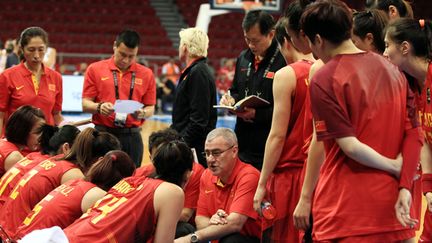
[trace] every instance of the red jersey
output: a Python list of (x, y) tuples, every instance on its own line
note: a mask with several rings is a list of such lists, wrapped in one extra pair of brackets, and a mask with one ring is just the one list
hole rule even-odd
[(306, 134), (305, 132), (312, 132), (312, 129), (305, 128), (305, 126), (312, 127), (312, 123), (307, 124), (305, 121), (307, 112), (305, 103), (307, 95), (308, 85), (308, 77), (310, 68), (313, 63), (310, 61), (302, 60), (289, 65), (293, 70), (296, 76), (296, 87), (294, 96), (288, 96), (287, 99), (291, 99), (292, 106), (291, 107), (290, 117), (284, 145), (279, 161), (276, 166), (275, 170), (282, 169), (288, 167), (302, 167), (307, 155), (302, 150), (305, 144), (304, 142), (311, 136), (311, 133)]
[(6, 172), (5, 167), (5, 161), (6, 159), (10, 154), (11, 153), (15, 151), (19, 151), (19, 149), (16, 145), (12, 143), (7, 141), (8, 140), (1, 139), (0, 142), (0, 176), (3, 176), (5, 173)]
[[(116, 100), (114, 80), (114, 76), (113, 72), (115, 71), (117, 76), (118, 84), (119, 99), (126, 100), (129, 98), (131, 88), (132, 74), (135, 73), (135, 79), (133, 87), (133, 93), (131, 99), (140, 102), (145, 105), (156, 105), (156, 86), (153, 72), (148, 68), (136, 63), (132, 63), (128, 71), (124, 73), (121, 73), (114, 64), (114, 59), (112, 56), (111, 58), (94, 63), (89, 66), (85, 75), (82, 97), (92, 99), (96, 102), (110, 102), (114, 104)], [(95, 125), (101, 125), (109, 127), (114, 127), (114, 121), (115, 115), (114, 113), (108, 116), (104, 116), (99, 114), (93, 114), (92, 120)], [(125, 127), (138, 127), (142, 125), (144, 120), (134, 118), (129, 114), (126, 121)]]
[(41, 109), (45, 116), (46, 122), (50, 125), (54, 125), (54, 120), (53, 113), (61, 112), (62, 108), (62, 78), (59, 73), (42, 65), (43, 73), (40, 80), (39, 87), (35, 87), (32, 78), (32, 72), (26, 68), (23, 62), (22, 63), (6, 70), (0, 74), (0, 85), (3, 89), (0, 89), (0, 111), (5, 112), (5, 122), (10, 115), (22, 105), (31, 105)]
[(400, 153), (404, 136), (405, 124), (408, 113), (414, 111), (407, 111), (407, 98), (410, 93), (405, 77), (397, 68), (382, 57), (370, 52), (353, 54), (337, 55), (321, 68), (312, 79), (310, 90), (317, 139), (324, 142), (326, 157), (322, 167), (313, 202), (314, 232), (317, 241), (346, 237), (390, 232), (386, 241), (391, 242), (405, 239), (407, 233), (401, 224), (397, 221), (394, 210), (394, 205), (398, 196), (399, 188), (399, 182), (395, 177), (383, 171), (364, 166), (346, 156), (334, 140), (338, 138), (354, 136), (384, 156), (394, 159)]
[(0, 208), (2, 207), (8, 197), (10, 193), (21, 178), (25, 174), (42, 161), (50, 157), (47, 155), (43, 155), (39, 152), (34, 152), (29, 154), (25, 157), (19, 161), (9, 170), (1, 177), (0, 182)]
[(64, 173), (74, 168), (77, 168), (77, 166), (68, 161), (63, 160), (59, 161), (51, 159), (46, 159), (33, 168), (22, 177), (11, 192), (4, 205), (0, 214), (0, 223), (9, 233), (14, 234), (17, 228), (31, 211), (36, 204), (50, 192), (61, 184), (61, 179)]
[(426, 79), (425, 84), (420, 94), (416, 92), (415, 94), (415, 98), (420, 121), (422, 125), (423, 130), (425, 134), (425, 138), (427, 142), (431, 147), (432, 143), (432, 106), (431, 102), (432, 96), (431, 98), (432, 80), (432, 63), (430, 63), (428, 67), (428, 71)]
[(100, 200), (79, 219), (69, 226), (64, 231), (70, 243), (79, 242), (105, 243), (116, 242), (147, 242), (153, 237), (157, 222), (153, 201), (155, 191), (163, 181), (146, 177), (138, 177), (134, 176), (123, 179), (111, 189), (105, 197)]
[(92, 188), (97, 187), (93, 183), (85, 181), (82, 179), (77, 179), (66, 182), (52, 191), (39, 202), (33, 209), (31, 213), (27, 215), (17, 232), (16, 237), (20, 238), (34, 230), (53, 227), (51, 226), (58, 226), (63, 229), (71, 224), (83, 214), (81, 205), (84, 195)]
[(258, 184), (259, 176), (259, 172), (256, 168), (237, 159), (236, 164), (228, 181), (224, 186), (218, 177), (212, 175), (211, 171), (207, 169), (203, 172), (200, 183), (200, 192), (197, 209), (197, 216), (204, 216), (209, 218), (216, 213), (218, 209), (222, 209), (228, 214), (235, 212), (249, 217), (240, 232), (244, 235), (261, 238), (261, 219), (253, 208), (253, 198)]
[[(204, 168), (201, 164), (197, 163), (193, 163), (192, 172), (191, 176), (188, 181), (185, 187), (184, 186), (185, 199), (184, 204), (184, 208), (188, 208), (195, 209), (197, 208), (197, 203), (199, 195), (199, 191), (200, 179), (202, 174), (204, 170)], [(154, 172), (155, 170), (153, 164), (150, 164), (136, 169), (134, 176), (147, 176)]]

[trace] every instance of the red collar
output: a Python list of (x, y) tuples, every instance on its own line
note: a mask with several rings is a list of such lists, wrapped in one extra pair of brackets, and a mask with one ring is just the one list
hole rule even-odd
[[(112, 71), (116, 71), (114, 70), (121, 72), (115, 64), (114, 60), (114, 56), (112, 56), (109, 60), (109, 69)], [(132, 72), (136, 72), (137, 70), (137, 64), (134, 60), (134, 62), (132, 62), (128, 70), (125, 72), (123, 73)]]

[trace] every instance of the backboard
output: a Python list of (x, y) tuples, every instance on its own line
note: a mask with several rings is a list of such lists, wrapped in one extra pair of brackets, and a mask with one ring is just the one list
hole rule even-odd
[(268, 11), (280, 11), (281, 7), (281, 2), (284, 0), (209, 0), (212, 9), (238, 10), (245, 10), (260, 9)]

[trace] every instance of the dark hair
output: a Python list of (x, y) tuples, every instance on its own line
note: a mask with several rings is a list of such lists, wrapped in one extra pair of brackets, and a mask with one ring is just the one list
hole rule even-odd
[(288, 19), (285, 17), (281, 17), (278, 21), (275, 26), (275, 38), (279, 45), (283, 45), (285, 41), (285, 37), (289, 42), (290, 38), (287, 32), (286, 28), (288, 24)]
[(155, 168), (156, 173), (153, 177), (169, 182), (173, 183), (180, 186), (182, 183), (185, 172), (192, 170), (193, 162), (193, 155), (191, 150), (184, 142), (178, 141), (172, 141), (161, 145), (153, 158), (153, 164)]
[(114, 150), (109, 152), (100, 160), (92, 165), (86, 174), (86, 180), (91, 182), (106, 191), (112, 187), (122, 179), (130, 176), (134, 173), (135, 169), (135, 165), (129, 155), (122, 151), (118, 150)]
[(132, 30), (123, 30), (116, 38), (116, 44), (117, 48), (121, 43), (123, 43), (129, 48), (134, 48), (139, 47), (140, 43), (140, 37), (138, 33), (136, 31)]
[(242, 26), (243, 30), (247, 32), (256, 24), (258, 24), (260, 31), (261, 35), (266, 35), (268, 34), (274, 29), (275, 21), (272, 15), (262, 10), (252, 10), (248, 12), (247, 13), (243, 19)]
[(288, 6), (284, 11), (283, 16), (287, 18), (288, 23), (287, 27), (294, 31), (298, 34), (300, 31), (300, 19), (305, 9), (310, 3), (315, 2), (314, 0), (296, 0), (292, 2), (288, 5)]
[(47, 46), (48, 46), (48, 36), (47, 32), (43, 29), (39, 27), (29, 27), (27, 28), (21, 32), (20, 36), (19, 41), (20, 46), (23, 48), (29, 43), (32, 38), (36, 37), (40, 37)]
[(154, 148), (158, 148), (161, 144), (167, 143), (176, 140), (182, 140), (182, 138), (177, 131), (171, 128), (167, 128), (162, 130), (153, 132), (149, 137), (149, 148), (150, 154)]
[(351, 38), (352, 20), (352, 13), (346, 4), (338, 0), (322, 0), (309, 5), (303, 14), (300, 21), (301, 27), (312, 43), (315, 41), (315, 35), (319, 34), (323, 38), (336, 45), (342, 43), (342, 42)]
[(8, 118), (5, 129), (5, 136), (8, 141), (15, 144), (26, 145), (29, 136), (35, 124), (36, 124), (41, 120), (45, 120), (45, 117), (42, 111), (38, 108), (29, 105), (25, 105), (20, 107)]
[(285, 10), (283, 16), (287, 18), (288, 22), (288, 27), (292, 30), (296, 32), (298, 34), (300, 31), (300, 20), (301, 16), (304, 11), (304, 7), (301, 4), (299, 0), (298, 0), (291, 2)]
[(47, 124), (42, 125), (39, 130), (41, 134), (39, 141), (41, 148), (41, 153), (44, 154), (56, 155), (60, 147), (65, 143), (67, 143), (72, 146), (76, 137), (81, 131), (76, 127), (71, 125), (65, 125), (61, 127), (52, 126)]
[(70, 153), (60, 159), (62, 159), (70, 161), (76, 164), (85, 172), (94, 162), (97, 158), (103, 156), (108, 152), (112, 150), (117, 150), (122, 149), (119, 140), (114, 136), (106, 132), (99, 132), (93, 128), (86, 128), (77, 136), (76, 140), (72, 146)]
[(380, 10), (373, 9), (366, 11), (358, 12), (354, 14), (353, 23), (353, 34), (354, 34), (362, 39), (364, 39), (369, 32), (373, 35), (373, 43), (376, 49), (382, 54), (385, 50), (385, 45), (383, 32), (388, 22), (388, 17), (386, 13)]
[(423, 29), (420, 25), (419, 21), (413, 19), (407, 18), (400, 18), (390, 23), (385, 31), (389, 39), (398, 44), (400, 44), (406, 40), (413, 47), (414, 55), (420, 57), (424, 57), (430, 59), (432, 58), (432, 22), (429, 20), (425, 20)]
[(401, 0), (377, 0), (368, 4), (370, 7), (385, 11), (386, 13), (389, 11), (389, 7), (392, 5), (397, 9), (400, 17), (406, 17), (413, 18), (413, 11), (411, 6), (407, 1)]

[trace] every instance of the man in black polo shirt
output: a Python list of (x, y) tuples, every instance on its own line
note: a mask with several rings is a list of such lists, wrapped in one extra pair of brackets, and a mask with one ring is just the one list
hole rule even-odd
[(270, 105), (260, 108), (248, 108), (243, 112), (236, 112), (237, 119), (235, 131), (238, 138), (239, 150), (239, 156), (242, 161), (249, 163), (261, 171), (264, 153), (265, 144), (270, 130), (273, 110), (273, 93), (272, 89), (274, 73), (287, 64), (277, 47), (277, 43), (274, 39), (275, 33), (275, 22), (272, 16), (267, 12), (260, 10), (251, 10), (246, 15), (243, 20), (242, 26), (245, 40), (249, 48), (241, 52), (237, 60), (234, 79), (229, 95), (224, 95), (221, 99), (220, 103), (224, 105), (231, 105), (247, 96), (256, 95), (270, 102)]

